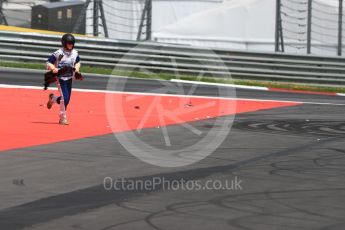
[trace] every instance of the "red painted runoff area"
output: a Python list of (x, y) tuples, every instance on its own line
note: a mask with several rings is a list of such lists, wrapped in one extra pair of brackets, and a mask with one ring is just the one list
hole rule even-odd
[(70, 125), (66, 126), (58, 124), (59, 107), (56, 103), (50, 111), (46, 107), (49, 92), (35, 89), (11, 88), (0, 88), (1, 105), (0, 110), (1, 115), (0, 124), (0, 151), (54, 143), (107, 134), (114, 132), (121, 132), (131, 130), (172, 125), (223, 116), (302, 104), (302, 103), (271, 101), (264, 101), (231, 99), (202, 97), (147, 95), (127, 93), (83, 92), (73, 91), (67, 114)]

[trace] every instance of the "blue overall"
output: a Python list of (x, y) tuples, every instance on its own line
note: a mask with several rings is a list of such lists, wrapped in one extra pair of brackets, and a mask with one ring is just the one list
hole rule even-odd
[(65, 104), (65, 110), (67, 110), (67, 107), (70, 101), (72, 88), (72, 79), (66, 80), (59, 79), (59, 83), (61, 90), (62, 95), (58, 97), (56, 101), (59, 105), (60, 103), (63, 95), (64, 106)]

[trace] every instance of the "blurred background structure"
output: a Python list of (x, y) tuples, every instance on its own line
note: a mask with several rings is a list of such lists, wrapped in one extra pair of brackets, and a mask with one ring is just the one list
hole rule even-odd
[(343, 52), (342, 44), (344, 39), (343, 32), (343, 0), (278, 0), (277, 8), (276, 51), (282, 51), (303, 53), (312, 54), (333, 55), (337, 55), (341, 56)]
[(114, 39), (133, 40), (149, 40), (166, 43), (181, 44), (214, 48), (221, 48), (245, 50), (256, 50), (306, 54), (343, 55), (343, 0), (203, 0), (0, 0), (0, 24), (53, 31), (70, 32)]

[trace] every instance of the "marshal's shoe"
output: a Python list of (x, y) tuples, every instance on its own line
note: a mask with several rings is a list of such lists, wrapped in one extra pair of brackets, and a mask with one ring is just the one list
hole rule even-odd
[(54, 102), (53, 98), (54, 100), (54, 94), (52, 93), (50, 94), (49, 95), (49, 96), (47, 104), (47, 108), (50, 109), (52, 108)]
[(64, 125), (69, 125), (68, 121), (66, 117), (61, 117), (59, 121), (59, 124)]

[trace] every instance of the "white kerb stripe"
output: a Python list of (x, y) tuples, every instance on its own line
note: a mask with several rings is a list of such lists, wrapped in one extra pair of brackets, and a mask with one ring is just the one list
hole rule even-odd
[(270, 89), (268, 87), (252, 86), (238, 85), (234, 84), (216, 83), (207, 82), (193, 81), (185, 80), (175, 79), (171, 79), (170, 81), (179, 83), (194, 84), (202, 85), (215, 86), (227, 87), (236, 88), (248, 89), (259, 90), (264, 90), (266, 91)]

